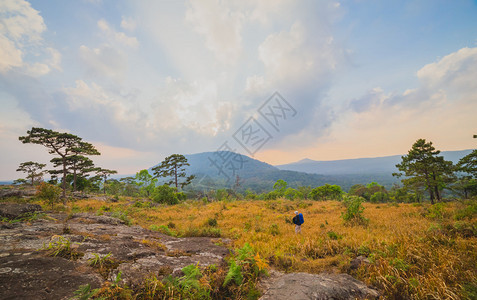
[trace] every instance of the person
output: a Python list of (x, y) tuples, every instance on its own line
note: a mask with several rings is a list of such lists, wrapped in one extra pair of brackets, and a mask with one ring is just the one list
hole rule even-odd
[(295, 211), (295, 215), (292, 221), (295, 225), (295, 232), (296, 234), (299, 233), (301, 234), (301, 226), (304, 222), (304, 218), (302, 213), (300, 213), (297, 211)]

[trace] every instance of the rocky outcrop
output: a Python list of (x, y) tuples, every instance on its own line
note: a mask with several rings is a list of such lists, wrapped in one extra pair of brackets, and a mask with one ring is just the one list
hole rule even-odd
[(37, 212), (42, 210), (41, 206), (36, 204), (22, 204), (4, 203), (0, 203), (0, 217), (2, 217), (10, 219), (14, 219), (22, 216), (27, 214)]
[[(64, 214), (48, 214), (46, 219), (29, 220), (28, 222), (5, 222), (0, 231), (0, 294), (2, 299), (70, 299), (81, 284), (90, 284), (92, 288), (98, 288), (106, 281), (115, 281), (121, 272), (120, 283), (133, 288), (138, 287), (146, 277), (153, 275), (160, 279), (167, 275), (182, 276), (181, 269), (189, 264), (198, 264), (202, 266), (222, 264), (229, 251), (226, 247), (217, 245), (228, 245), (229, 240), (203, 237), (181, 238), (172, 237), (136, 226), (127, 226), (124, 221), (107, 215), (98, 216), (86, 213), (81, 213), (68, 216)], [(262, 299), (286, 300), (303, 299), (341, 299), (378, 298), (378, 293), (361, 282), (345, 274), (321, 274), (317, 275), (301, 273), (285, 274), (271, 270), (271, 276), (260, 286), (265, 292)], [(59, 241), (68, 242), (70, 250), (74, 253), (75, 260), (48, 256), (46, 250), (41, 250)], [(2, 206), (2, 213), (9, 216), (18, 216), (25, 212), (38, 211), (38, 206), (12, 204)], [(92, 259), (106, 256), (112, 259), (110, 267), (100, 271), (89, 265)]]
[(8, 186), (6, 187), (2, 187), (0, 190), (0, 199), (8, 198), (13, 197), (30, 197), (34, 195), (36, 191), (34, 186), (24, 186), (20, 187), (16, 186)]
[(316, 300), (332, 299), (336, 300), (361, 299), (375, 299), (379, 297), (379, 293), (375, 290), (368, 287), (363, 283), (346, 274), (318, 274), (296, 273), (290, 273), (280, 277), (269, 287), (267, 292), (259, 299), (264, 300), (301, 300), (305, 299)]
[[(98, 287), (106, 280), (114, 280), (121, 271), (121, 283), (133, 287), (137, 286), (148, 276), (152, 274), (160, 278), (172, 273), (180, 274), (182, 268), (191, 264), (206, 266), (212, 264), (221, 264), (224, 258), (229, 252), (226, 247), (214, 245), (215, 239), (205, 237), (189, 238), (177, 238), (168, 236), (136, 226), (125, 226), (123, 221), (107, 216), (99, 216), (81, 213), (68, 217), (64, 215), (51, 215), (49, 220), (42, 219), (25, 223), (14, 223), (0, 231), (0, 289), (3, 299), (69, 299), (80, 285), (89, 283), (94, 288)], [(70, 248), (79, 253), (77, 261), (58, 257), (47, 257), (45, 251), (38, 250), (58, 240), (58, 235), (70, 242)], [(96, 256), (103, 257), (109, 254), (115, 264), (111, 269), (100, 274), (90, 266), (90, 260)]]

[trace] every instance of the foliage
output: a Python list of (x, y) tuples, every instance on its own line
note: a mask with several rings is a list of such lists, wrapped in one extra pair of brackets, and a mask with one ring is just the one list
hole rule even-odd
[(136, 183), (139, 187), (140, 188), (139, 190), (141, 195), (146, 197), (150, 197), (153, 192), (155, 187), (158, 180), (151, 175), (148, 171), (149, 170), (145, 169), (138, 172), (135, 177)]
[(41, 170), (47, 165), (35, 162), (29, 161), (30, 162), (25, 162), (21, 163), (16, 171), (18, 172), (19, 171), (23, 172), (27, 174), (27, 179), (30, 179), (30, 184), (33, 185), (42, 181), (44, 173), (46, 172), (42, 171)]
[(177, 192), (176, 188), (168, 186), (169, 185), (163, 184), (165, 185), (157, 186), (153, 191), (151, 196), (153, 201), (159, 203), (167, 204), (171, 205), (179, 203), (179, 200), (185, 200), (185, 194), (183, 193), (177, 193)]
[(457, 165), (457, 170), (467, 173), (475, 179), (477, 179), (477, 149), (474, 149), (471, 153), (467, 155), (460, 159)]
[[(175, 185), (176, 189), (178, 189), (180, 184), (181, 188), (191, 183), (195, 176), (193, 175), (186, 177), (185, 167), (190, 165), (187, 160), (183, 155), (178, 154), (174, 154), (167, 157), (161, 163), (161, 164), (153, 168), (152, 169), (156, 177), (161, 177), (170, 178), (166, 185)], [(184, 178), (183, 182), (178, 181), (182, 178)]]
[(62, 169), (60, 172), (62, 175), (62, 188), (63, 190), (62, 197), (66, 199), (66, 178), (68, 171), (68, 161), (73, 156), (82, 154), (85, 155), (99, 155), (100, 153), (95, 149), (93, 145), (83, 141), (81, 137), (68, 133), (62, 133), (47, 129), (34, 127), (30, 130), (28, 130), (26, 136), (20, 136), (19, 139), (23, 143), (30, 143), (43, 145), (47, 148), (49, 153), (59, 156), (59, 158), (53, 160), (54, 163), (59, 166), (61, 165)]
[(340, 186), (336, 185), (325, 184), (325, 185), (312, 189), (308, 196), (310, 198), (314, 200), (341, 200), (343, 192)]
[(72, 243), (69, 239), (62, 236), (57, 235), (52, 237), (52, 242), (49, 243), (47, 247), (45, 244), (41, 250), (47, 250), (48, 256), (61, 257), (74, 260), (79, 258), (84, 255), (78, 252), (72, 247)]
[(445, 161), (443, 157), (437, 155), (441, 152), (432, 146), (432, 142), (428, 142), (424, 139), (418, 139), (409, 151), (408, 155), (402, 156), (402, 162), (396, 165), (400, 173), (392, 174), (399, 177), (405, 175), (407, 178), (402, 179), (403, 184), (407, 186), (417, 187), (422, 186), (428, 191), (430, 198), (432, 204), (436, 201), (441, 201), (441, 190), (451, 181), (453, 174), (453, 169), (452, 162), (448, 161)]
[(51, 206), (53, 208), (54, 204), (59, 201), (62, 191), (58, 186), (54, 185), (44, 182), (42, 182), (37, 186), (36, 191), (36, 195), (38, 198), (46, 200)]
[(91, 289), (91, 285), (90, 284), (86, 284), (78, 287), (78, 289), (74, 292), (74, 296), (73, 299), (82, 300), (87, 300), (93, 298), (99, 290), (100, 289)]
[(341, 214), (342, 219), (348, 224), (353, 225), (367, 225), (369, 221), (363, 216), (364, 208), (362, 204), (363, 198), (356, 196), (348, 196), (344, 198), (343, 204), (346, 208), (345, 212)]

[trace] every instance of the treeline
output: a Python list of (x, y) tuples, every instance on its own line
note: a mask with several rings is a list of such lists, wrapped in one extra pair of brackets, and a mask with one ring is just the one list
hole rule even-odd
[[(49, 184), (61, 187), (61, 195), (65, 200), (67, 192), (94, 193), (100, 192), (115, 196), (141, 197), (160, 203), (175, 204), (187, 198), (201, 199), (207, 201), (234, 199), (253, 199), (268, 200), (282, 198), (293, 200), (300, 199), (323, 200), (342, 200), (345, 195), (359, 197), (363, 200), (375, 203), (392, 202), (420, 202), (429, 198), (432, 203), (443, 200), (443, 196), (466, 198), (477, 195), (477, 149), (464, 157), (455, 165), (450, 161), (446, 161), (433, 146), (431, 142), (421, 139), (417, 140), (409, 151), (396, 166), (398, 171), (392, 175), (401, 179), (402, 186), (395, 184), (389, 189), (375, 182), (364, 184), (353, 184), (346, 194), (340, 185), (332, 184), (324, 184), (316, 187), (290, 184), (281, 179), (276, 180), (272, 188), (259, 193), (249, 188), (243, 189), (240, 176), (236, 177), (235, 182), (228, 188), (197, 188), (193, 175), (186, 174), (186, 167), (190, 166), (184, 155), (174, 154), (166, 158), (160, 164), (151, 169), (152, 174), (147, 170), (142, 170), (132, 176), (114, 180), (109, 177), (117, 171), (97, 167), (88, 156), (100, 155), (99, 151), (91, 144), (72, 134), (34, 127), (18, 139), (24, 143), (39, 144), (47, 148), (48, 152), (56, 157), (50, 160), (55, 169), (43, 171), (47, 164), (29, 161), (20, 164), (17, 170), (26, 173), (26, 179), (17, 179), (15, 183), (28, 183), (32, 185), (42, 182), (44, 174), (50, 174), (51, 178)], [(44, 184), (40, 187), (46, 190), (45, 194), (50, 198), (52, 189)]]

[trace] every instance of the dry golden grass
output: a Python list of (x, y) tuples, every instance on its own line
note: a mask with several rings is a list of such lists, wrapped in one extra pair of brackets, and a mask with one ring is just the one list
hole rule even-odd
[[(174, 206), (159, 206), (150, 208), (134, 207), (129, 200), (116, 203), (107, 203), (96, 201), (78, 201), (73, 204), (82, 211), (119, 210), (127, 213), (134, 223), (146, 228), (163, 225), (178, 235), (184, 235), (193, 229), (210, 227), (211, 219), (215, 219), (221, 236), (232, 239), (232, 247), (237, 248), (249, 243), (262, 257), (267, 259), (272, 267), (288, 272), (301, 271), (314, 273), (323, 272), (347, 272), (381, 290), (386, 298), (435, 299), (461, 299), (477, 288), (477, 238), (475, 233), (463, 235), (453, 229), (455, 211), (462, 206), (457, 203), (448, 203), (441, 210), (442, 216), (435, 217), (429, 214), (430, 205), (392, 204), (365, 204), (364, 216), (370, 220), (368, 226), (346, 226), (340, 216), (344, 209), (340, 202), (291, 201), (282, 199), (270, 201), (241, 201), (204, 203), (188, 201)], [(305, 215), (305, 223), (302, 227), (302, 234), (295, 234), (291, 220), (296, 209)], [(367, 256), (372, 263), (354, 270), (350, 269), (350, 261), (360, 255)], [(477, 222), (475, 214), (461, 222), (475, 229)]]

